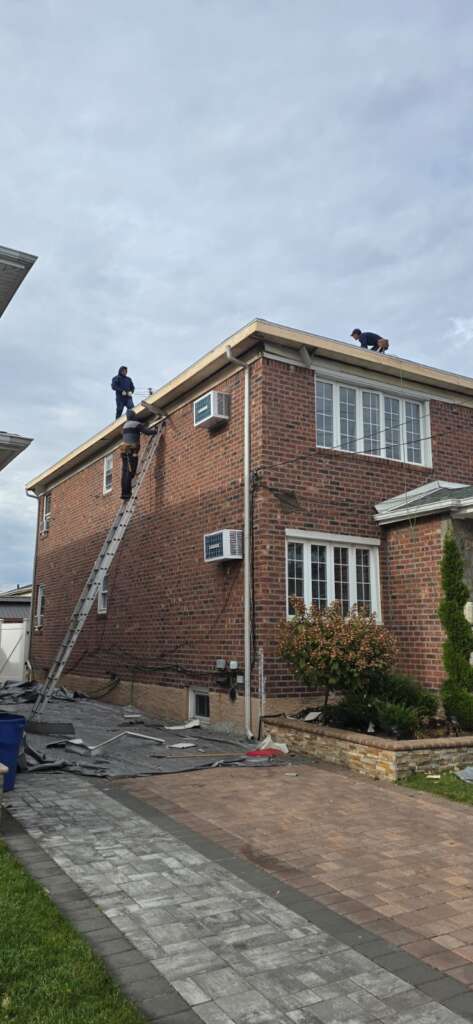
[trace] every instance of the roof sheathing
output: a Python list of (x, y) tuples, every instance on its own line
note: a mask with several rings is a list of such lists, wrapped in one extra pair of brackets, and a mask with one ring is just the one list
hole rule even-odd
[[(279, 342), (287, 348), (297, 350), (306, 347), (312, 355), (316, 354), (373, 372), (391, 373), (396, 380), (421, 382), (427, 385), (469, 396), (473, 402), (473, 379), (422, 365), (394, 356), (382, 356), (349, 344), (273, 323), (257, 318), (215, 347), (147, 399), (147, 404), (169, 411), (185, 396), (189, 397), (202, 383), (230, 366), (226, 353), (229, 348), (234, 356), (241, 357), (260, 344)], [(117, 441), (121, 433), (121, 421), (115, 421), (33, 479), (27, 485), (27, 489), (39, 493), (56, 480), (66, 475)], [(145, 407), (139, 404), (137, 410), (147, 415)]]

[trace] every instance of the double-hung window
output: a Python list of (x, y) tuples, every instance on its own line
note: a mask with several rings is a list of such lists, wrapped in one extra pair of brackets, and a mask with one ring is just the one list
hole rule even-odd
[(36, 602), (36, 607), (34, 624), (37, 629), (41, 628), (44, 620), (45, 604), (45, 584), (39, 584), (37, 589)]
[(374, 389), (350, 386), (316, 377), (316, 413), (317, 443), (319, 447), (334, 448), (342, 451), (372, 455), (413, 464), (429, 465), (429, 420), (428, 403), (389, 395)]
[(380, 620), (378, 541), (372, 538), (347, 537), (342, 535), (317, 534), (296, 530), (287, 532), (287, 612), (292, 615), (292, 601), (293, 597), (302, 598), (306, 606), (315, 605), (322, 609), (338, 600), (345, 615), (354, 607), (375, 613)]
[(112, 491), (113, 475), (113, 454), (110, 454), (104, 457), (103, 464), (103, 494), (107, 494)]
[(42, 501), (42, 509), (41, 532), (43, 534), (47, 534), (49, 530), (51, 519), (52, 498), (51, 493), (46, 493), (48, 494), (44, 494)]

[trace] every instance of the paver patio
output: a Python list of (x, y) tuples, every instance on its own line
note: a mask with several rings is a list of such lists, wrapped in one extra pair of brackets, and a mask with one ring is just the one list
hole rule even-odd
[(377, 935), (473, 988), (473, 808), (383, 782), (375, 782), (332, 767), (306, 764), (284, 768), (227, 769), (184, 776), (129, 780), (126, 789), (196, 830), (263, 867), (356, 923), (363, 924)]
[[(462, 1018), (473, 1019), (473, 997), (459, 984), (405, 955), (401, 962), (373, 946), (360, 931), (359, 948), (349, 948), (346, 919), (339, 917), (338, 934), (320, 922), (321, 913), (333, 918), (331, 910), (310, 906), (311, 901), (290, 889), (289, 905), (284, 900), (285, 887), (258, 869), (210, 844), (180, 825), (151, 811), (115, 785), (105, 787), (68, 775), (22, 779), (7, 801), (16, 820), (27, 830), (28, 838), (16, 841), (19, 851), (23, 841), (37, 843), (40, 859), (46, 853), (65, 875), (51, 883), (53, 897), (68, 891), (70, 880), (94, 902), (104, 916), (124, 936), (125, 950), (119, 951), (108, 935), (102, 936), (104, 958), (115, 970), (120, 969), (130, 992), (138, 992), (149, 1018), (161, 1024), (325, 1024), (369, 1024), (377, 1021), (404, 1024), (461, 1024)], [(242, 772), (241, 781), (226, 769), (220, 774), (227, 782), (226, 800), (231, 804), (240, 783), (255, 795), (267, 774), (272, 787), (271, 771)], [(91, 912), (78, 908), (76, 897), (72, 898), (76, 923), (85, 928), (81, 915)], [(56, 870), (43, 866), (39, 874), (47, 888)], [(266, 815), (266, 809), (254, 803), (254, 820)], [(150, 986), (154, 993), (143, 1001), (143, 991)], [(92, 937), (97, 934), (98, 922), (94, 918)]]

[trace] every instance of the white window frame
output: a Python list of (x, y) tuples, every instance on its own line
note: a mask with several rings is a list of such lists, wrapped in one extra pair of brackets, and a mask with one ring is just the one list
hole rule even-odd
[[(103, 494), (105, 495), (111, 493), (113, 488), (113, 452), (105, 456), (103, 460)], [(107, 486), (107, 477), (110, 472), (110, 486)]]
[(40, 629), (43, 625), (44, 619), (45, 599), (46, 589), (44, 584), (39, 584), (37, 588), (36, 599), (36, 607), (34, 623), (36, 629)]
[(102, 579), (100, 587), (97, 596), (97, 613), (100, 615), (106, 615), (108, 611), (108, 598), (109, 594), (108, 583), (108, 576), (106, 573)]
[(288, 578), (288, 544), (292, 543), (303, 543), (303, 599), (306, 607), (312, 606), (312, 587), (311, 546), (315, 544), (326, 547), (327, 571), (327, 607), (335, 601), (334, 572), (334, 547), (348, 548), (349, 584), (349, 603), (351, 608), (357, 604), (356, 557), (356, 549), (368, 549), (370, 553), (370, 586), (371, 610), (375, 615), (378, 623), (382, 622), (380, 591), (379, 556), (380, 540), (376, 538), (308, 531), (287, 528), (285, 552), (286, 566), (285, 571), (286, 585), (286, 610), (288, 619), (292, 617), (289, 605)]
[[(203, 688), (194, 687), (189, 689), (189, 718), (191, 719), (197, 717), (202, 721), (206, 722), (210, 722), (210, 694), (208, 690)], [(209, 698), (209, 717), (202, 716), (197, 714), (195, 697), (198, 695), (203, 695)]]
[[(360, 454), (373, 458), (382, 458), (389, 462), (399, 462), (414, 466), (432, 467), (430, 412), (429, 400), (421, 399), (419, 395), (391, 390), (387, 387), (376, 388), (372, 384), (354, 379), (335, 379), (329, 374), (314, 372), (316, 435), (316, 446), (328, 450), (335, 450), (348, 454)], [(317, 382), (331, 385), (333, 400), (333, 445), (320, 444), (317, 434)], [(347, 448), (341, 448), (340, 409), (340, 388), (347, 388), (355, 390), (356, 410), (356, 448), (354, 452)], [(380, 452), (368, 452), (364, 451), (363, 400), (363, 392), (379, 396), (379, 432)], [(396, 398), (400, 404), (399, 420), (400, 424), (400, 440), (401, 458), (388, 457), (386, 453), (385, 398)], [(407, 459), (406, 402), (419, 405), (421, 459), (418, 463)]]
[(52, 498), (51, 492), (48, 492), (43, 495), (42, 502), (41, 534), (48, 534), (51, 520)]

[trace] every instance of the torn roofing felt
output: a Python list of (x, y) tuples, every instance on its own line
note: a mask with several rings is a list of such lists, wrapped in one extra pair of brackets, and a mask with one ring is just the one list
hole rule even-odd
[[(216, 735), (200, 726), (190, 729), (169, 728), (134, 708), (112, 705), (59, 690), (47, 706), (47, 723), (33, 718), (30, 728), (27, 720), (25, 742), (19, 765), (20, 771), (65, 771), (107, 778), (119, 778), (193, 771), (226, 764), (247, 764), (246, 754), (253, 746), (236, 738)], [(38, 684), (7, 684), (0, 691), (0, 702), (3, 709), (16, 712), (28, 719), (28, 703), (31, 707), (38, 693)], [(272, 763), (272, 758), (263, 758), (261, 763)]]

